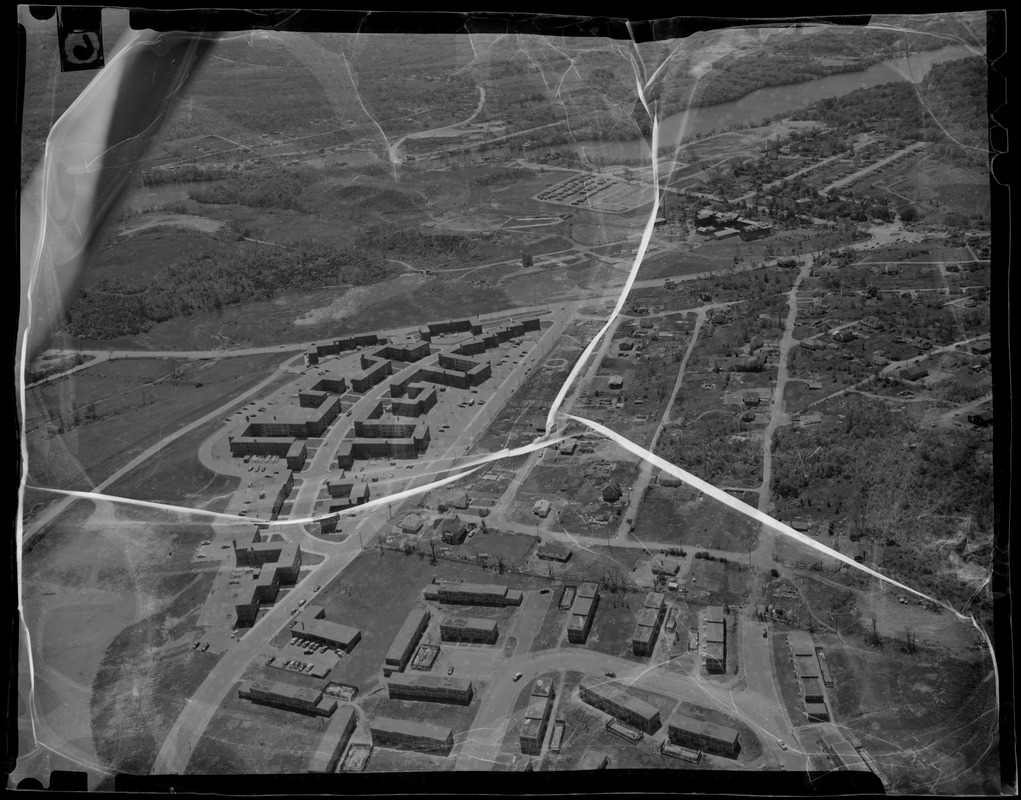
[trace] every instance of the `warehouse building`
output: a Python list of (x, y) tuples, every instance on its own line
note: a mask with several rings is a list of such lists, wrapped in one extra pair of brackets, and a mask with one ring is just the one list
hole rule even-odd
[(508, 606), (517, 606), (521, 604), (522, 598), (522, 591), (499, 585), (461, 583), (463, 584), (432, 584), (423, 591), (424, 599), (446, 604)]
[(396, 673), (387, 678), (388, 697), (393, 700), (403, 700), (437, 702), (465, 705), (470, 704), (474, 695), (473, 683), (468, 679), (446, 676), (424, 675), (415, 675)]
[(418, 643), (430, 620), (430, 612), (423, 608), (416, 608), (411, 611), (395, 637), (385, 658), (383, 670), (386, 678), (395, 672), (402, 672), (413, 654)]
[(542, 747), (549, 722), (556, 694), (554, 682), (550, 679), (542, 678), (535, 681), (529, 702), (525, 712), (525, 721), (520, 734), (519, 741), (522, 753), (533, 755), (541, 755)]
[(453, 746), (453, 736), (450, 728), (431, 724), (381, 717), (377, 717), (370, 724), (370, 730), (373, 746), (413, 751), (436, 755), (448, 756)]
[(322, 691), (280, 682), (244, 681), (238, 689), (238, 696), (260, 705), (266, 705), (295, 712), (319, 716), (331, 716), (337, 707), (337, 701), (333, 698), (324, 695)]
[(733, 756), (740, 752), (739, 732), (727, 727), (695, 719), (679, 713), (674, 713), (668, 723), (668, 739), (673, 744), (711, 752)]
[(579, 696), (582, 701), (610, 715), (621, 722), (649, 734), (655, 733), (661, 726), (659, 709), (643, 701), (601, 678), (586, 677), (579, 686)]
[(357, 717), (354, 706), (345, 704), (339, 707), (332, 717), (329, 726), (314, 755), (308, 768), (308, 772), (318, 773), (320, 772), (331, 773), (335, 772), (345, 749), (357, 724)]
[(498, 626), (496, 621), (483, 618), (459, 617), (453, 617), (442, 620), (440, 628), (441, 640), (446, 641), (494, 644), (498, 638)]

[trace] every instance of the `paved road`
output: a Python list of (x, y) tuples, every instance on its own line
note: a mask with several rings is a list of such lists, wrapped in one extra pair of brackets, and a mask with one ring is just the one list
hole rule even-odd
[[(671, 393), (648, 449), (655, 454), (657, 444), (665, 425), (669, 422), (672, 407), (682, 384), (687, 364), (696, 345), (708, 311), (718, 306), (707, 305), (695, 308), (696, 320), (690, 335), (690, 339), (683, 355)], [(644, 500), (645, 492), (651, 481), (654, 466), (643, 460), (640, 466), (639, 474), (630, 492), (628, 507), (623, 515), (616, 535), (616, 539), (626, 539), (636, 520), (640, 503)], [(719, 307), (732, 305), (732, 303), (722, 303)]]
[(910, 145), (902, 149), (891, 155), (861, 169), (854, 173), (838, 180), (819, 190), (819, 195), (824, 196), (832, 190), (839, 189), (859, 179), (869, 173), (881, 169), (896, 160), (913, 151), (926, 146), (926, 142), (915, 142)]

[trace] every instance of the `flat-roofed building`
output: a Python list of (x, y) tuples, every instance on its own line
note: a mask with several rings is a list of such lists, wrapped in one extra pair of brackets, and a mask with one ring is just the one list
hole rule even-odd
[(364, 393), (393, 373), (392, 362), (387, 359), (374, 357), (363, 354), (360, 358), (360, 370), (350, 376), (351, 387), (354, 392)]
[(599, 600), (598, 589), (594, 583), (585, 583), (579, 588), (571, 608), (571, 617), (568, 624), (568, 639), (570, 643), (583, 644), (586, 640), (592, 626)]
[(369, 725), (373, 745), (377, 747), (415, 751), (435, 755), (449, 756), (454, 743), (451, 728), (431, 724), (376, 716)]
[(328, 728), (321, 741), (308, 767), (308, 771), (316, 773), (323, 772), (330, 773), (335, 772), (345, 748), (357, 724), (357, 717), (354, 706), (346, 704), (339, 706), (333, 715)]
[(635, 655), (646, 656), (652, 655), (665, 615), (665, 599), (662, 593), (650, 592), (646, 598), (644, 606), (638, 615), (632, 637), (632, 646)]
[(361, 639), (361, 630), (323, 619), (309, 618), (299, 618), (298, 622), (291, 630), (292, 639), (306, 639), (322, 645), (350, 652)]
[(390, 677), (393, 672), (402, 672), (413, 654), (421, 637), (427, 626), (431, 615), (428, 609), (416, 608), (411, 611), (399, 630), (392, 643), (385, 658), (383, 670), (386, 677)]
[(787, 634), (787, 643), (793, 657), (794, 656), (815, 656), (815, 647), (811, 635), (801, 631), (792, 631)]
[(820, 675), (817, 658), (813, 655), (811, 656), (793, 656), (797, 675), (800, 679), (810, 678), (818, 678)]
[(266, 705), (310, 715), (329, 716), (333, 714), (338, 704), (334, 698), (324, 696), (323, 691), (310, 688), (301, 687), (281, 682), (244, 681), (238, 689), (238, 696), (261, 705)]
[(825, 703), (821, 702), (805, 702), (805, 710), (806, 714), (810, 720), (818, 722), (828, 722), (830, 718), (828, 709)]
[(825, 701), (825, 696), (822, 681), (818, 678), (806, 678), (801, 681), (803, 697), (805, 703), (821, 703)]
[(579, 686), (579, 697), (586, 703), (610, 715), (624, 723), (647, 733), (654, 733), (661, 726), (659, 709), (600, 678), (586, 677)]
[(540, 756), (556, 693), (553, 682), (548, 679), (539, 679), (534, 684), (529, 702), (525, 712), (525, 721), (519, 737), (520, 748), (523, 753)]
[(710, 606), (705, 609), (701, 641), (703, 664), (707, 673), (716, 674), (726, 673), (726, 629), (725, 614), (722, 606)]
[(454, 584), (429, 585), (424, 593), (425, 598), (447, 604), (476, 605), (508, 606), (521, 604), (522, 594), (520, 590), (510, 589), (506, 586), (487, 584), (475, 584), (464, 583)]
[(736, 755), (740, 748), (739, 732), (728, 727), (696, 719), (680, 713), (674, 713), (668, 722), (668, 738), (671, 743), (717, 753)]
[(498, 638), (498, 626), (496, 621), (491, 619), (467, 617), (452, 617), (442, 620), (440, 628), (442, 641), (495, 643)]
[(394, 673), (387, 680), (388, 695), (390, 699), (449, 703), (464, 705), (470, 704), (474, 695), (472, 680), (459, 677)]
[(572, 555), (572, 551), (568, 546), (557, 543), (547, 543), (540, 546), (537, 550), (537, 557), (542, 560), (555, 561), (563, 563), (568, 561)]

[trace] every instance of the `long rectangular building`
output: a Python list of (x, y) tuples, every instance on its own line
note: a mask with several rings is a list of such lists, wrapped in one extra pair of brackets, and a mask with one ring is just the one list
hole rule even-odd
[(525, 721), (519, 737), (521, 752), (532, 755), (541, 755), (542, 745), (544, 740), (556, 694), (554, 683), (551, 679), (537, 679), (533, 687), (531, 697), (525, 713)]
[(589, 678), (583, 680), (579, 689), (579, 697), (586, 703), (633, 727), (651, 734), (661, 727), (659, 709), (600, 678)]
[(703, 750), (730, 755), (736, 754), (740, 747), (738, 731), (727, 727), (695, 719), (676, 712), (668, 721), (668, 738), (671, 743)]
[(474, 695), (472, 680), (456, 677), (428, 675), (411, 675), (400, 673), (394, 673), (387, 679), (388, 697), (395, 700), (430, 701), (466, 705), (470, 704)]
[(599, 599), (598, 586), (594, 583), (585, 583), (579, 588), (571, 608), (571, 617), (568, 624), (568, 639), (570, 643), (582, 644), (586, 641), (592, 626)]
[(646, 597), (644, 606), (638, 615), (632, 637), (633, 652), (637, 655), (644, 656), (652, 656), (665, 614), (665, 601), (663, 593), (651, 592)]
[(440, 628), (442, 641), (495, 643), (498, 638), (498, 626), (495, 620), (482, 618), (460, 617), (452, 617), (442, 620)]
[(336, 699), (324, 696), (323, 691), (280, 682), (244, 681), (238, 690), (238, 696), (257, 704), (266, 705), (310, 715), (329, 716), (333, 714), (337, 706)]
[(387, 678), (394, 672), (402, 672), (413, 654), (421, 637), (427, 626), (431, 616), (428, 609), (416, 608), (411, 611), (393, 641), (384, 661), (384, 674)]
[(453, 746), (453, 738), (451, 728), (425, 723), (381, 717), (377, 717), (369, 724), (373, 746), (397, 749), (408, 750), (437, 755), (448, 756)]
[(509, 606), (520, 605), (522, 600), (522, 591), (499, 585), (461, 583), (463, 584), (432, 584), (424, 590), (423, 595), (425, 599), (447, 604), (476, 605)]
[(337, 709), (332, 718), (328, 728), (308, 767), (308, 771), (316, 773), (323, 772), (330, 773), (335, 772), (345, 748), (357, 724), (357, 717), (354, 706), (346, 704)]

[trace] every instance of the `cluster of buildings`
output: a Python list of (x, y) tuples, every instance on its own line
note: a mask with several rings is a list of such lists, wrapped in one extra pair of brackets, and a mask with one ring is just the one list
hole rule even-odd
[(663, 594), (658, 592), (649, 592), (643, 606), (638, 615), (632, 637), (632, 647), (635, 655), (644, 656), (652, 656), (666, 613), (665, 599)]
[(570, 643), (584, 644), (591, 629), (599, 600), (599, 593), (596, 583), (584, 583), (577, 590), (571, 609), (571, 615), (568, 625), (568, 639)]
[(726, 672), (726, 622), (723, 606), (710, 606), (705, 609), (702, 630), (701, 645), (703, 664), (707, 673), (714, 674), (721, 674)]
[(699, 211), (696, 216), (696, 232), (713, 240), (723, 240), (738, 236), (745, 240), (752, 240), (765, 237), (774, 232), (771, 223), (754, 221), (741, 216), (736, 212), (721, 212), (708, 207)]
[(545, 736), (549, 723), (556, 694), (554, 681), (548, 678), (540, 678), (535, 681), (525, 713), (524, 722), (519, 738), (521, 752), (530, 755), (540, 755)]
[(253, 624), (263, 603), (275, 602), (281, 584), (292, 584), (297, 581), (302, 561), (302, 552), (298, 545), (286, 541), (277, 535), (264, 542), (260, 528), (253, 526), (239, 546), (238, 538), (231, 539), (237, 566), (258, 568), (244, 580), (239, 582), (235, 597), (236, 624), (240, 626)]
[(793, 671), (798, 684), (807, 717), (813, 721), (826, 722), (830, 719), (826, 700), (826, 687), (833, 687), (833, 681), (823, 650), (814, 646), (811, 635), (800, 631), (793, 631), (786, 636)]

